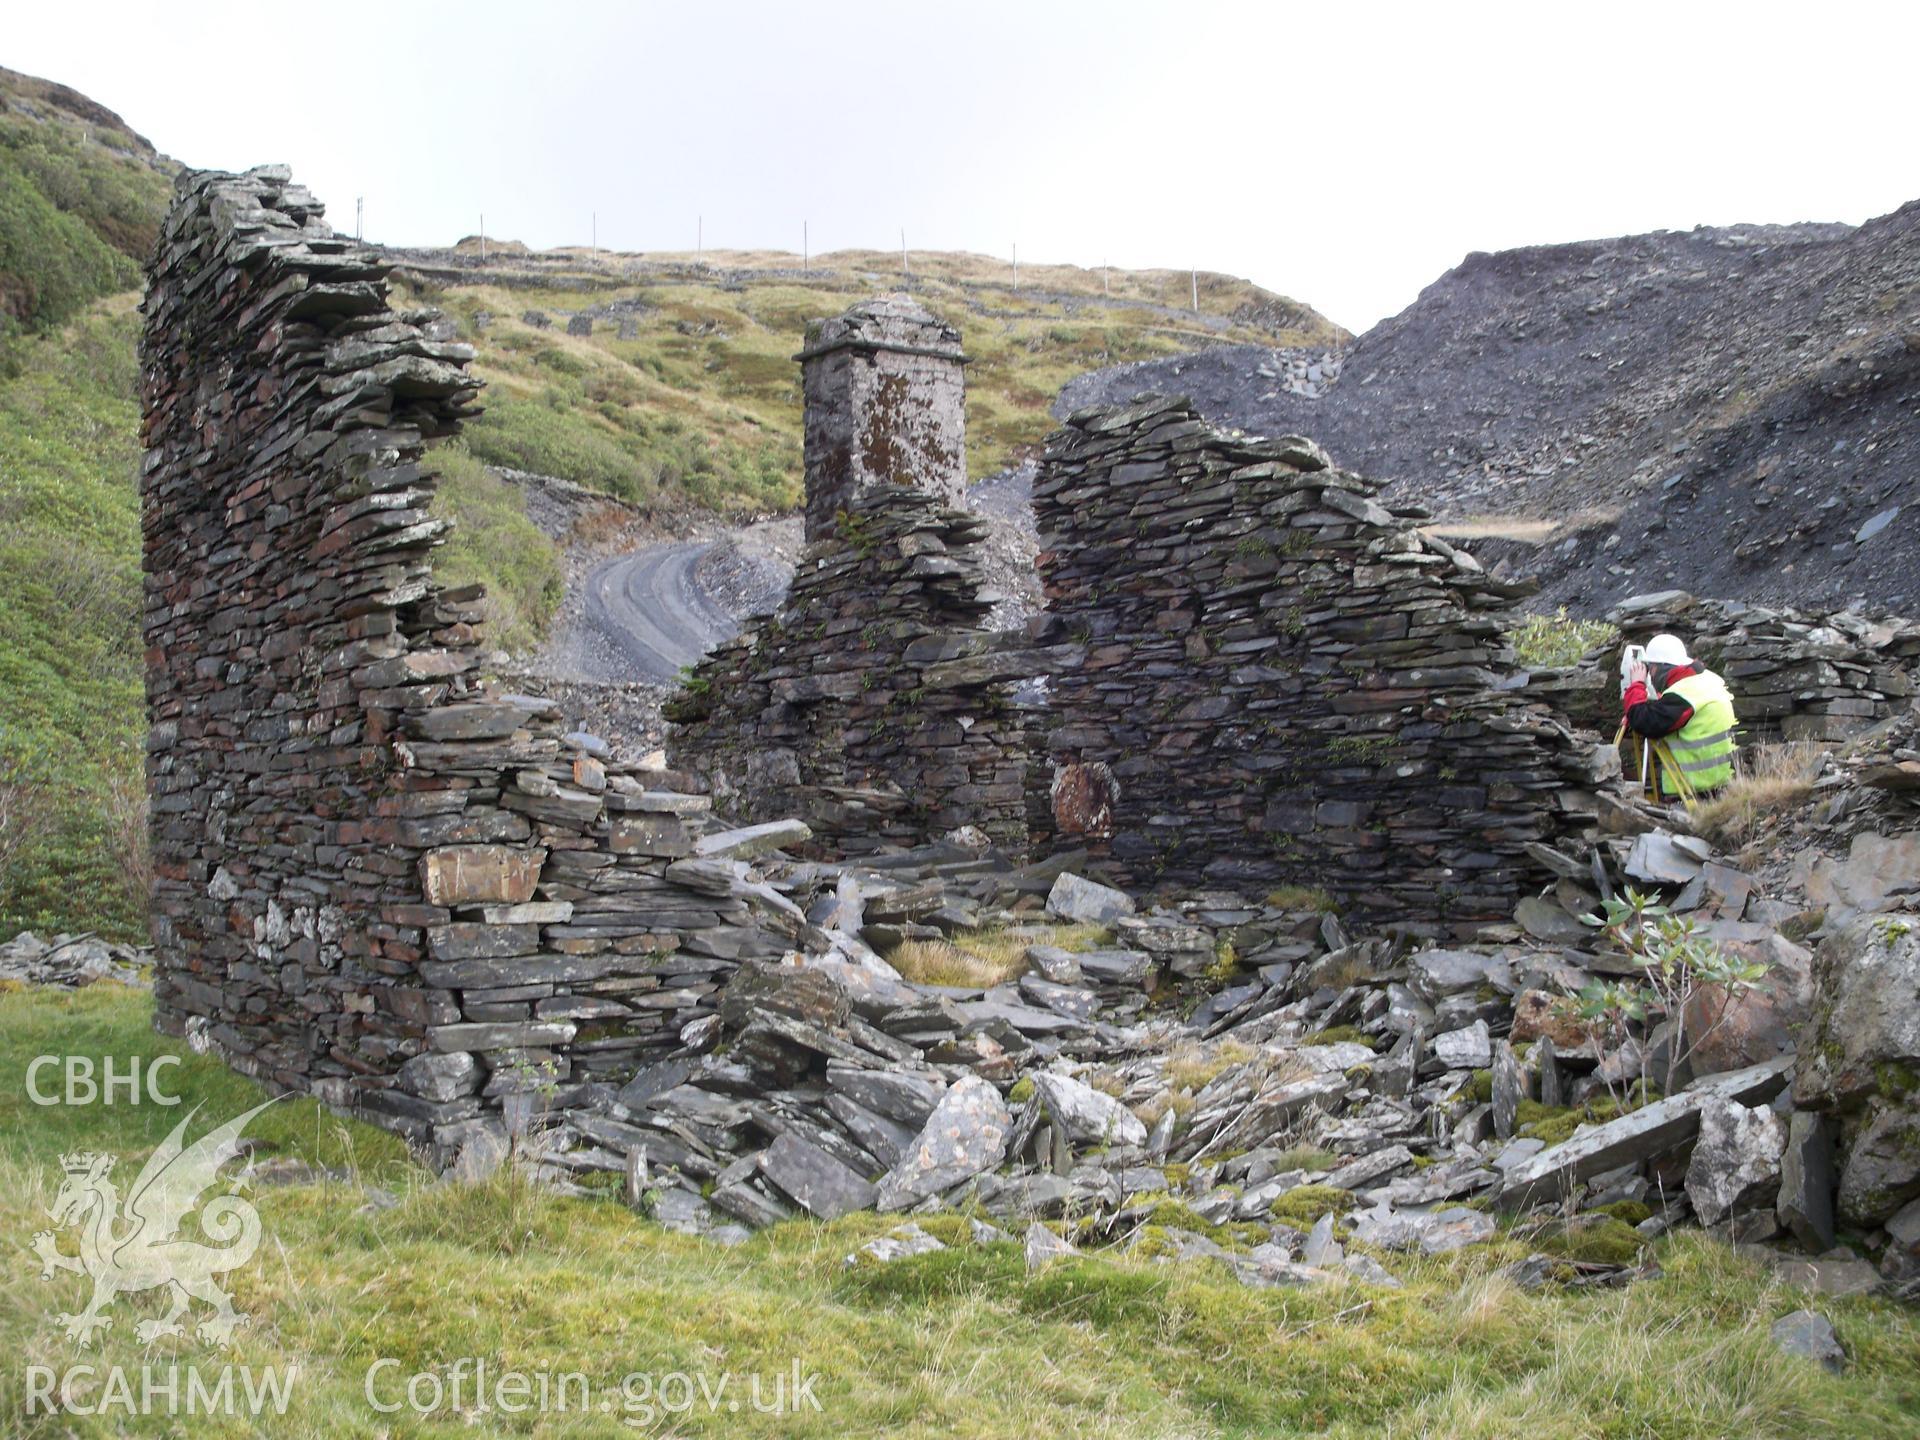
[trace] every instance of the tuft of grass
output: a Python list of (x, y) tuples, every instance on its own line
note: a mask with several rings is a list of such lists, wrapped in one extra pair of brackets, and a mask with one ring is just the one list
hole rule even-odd
[(906, 940), (886, 958), (903, 977), (913, 983), (964, 988), (987, 989), (1015, 978), (1025, 969), (1024, 956), (990, 958), (946, 940)]
[(1736, 774), (1716, 797), (1689, 804), (1689, 815), (1700, 833), (1726, 848), (1740, 849), (1757, 839), (1766, 819), (1803, 805), (1810, 795), (1828, 749), (1813, 742), (1780, 742), (1742, 747)]
[(1295, 884), (1283, 886), (1268, 893), (1265, 899), (1267, 906), (1288, 911), (1310, 911), (1324, 913), (1337, 913), (1337, 904), (1325, 889)]
[(986, 988), (1016, 980), (1028, 968), (1027, 951), (1036, 944), (1074, 951), (1092, 950), (1108, 942), (1112, 933), (1104, 927), (1082, 924), (1063, 924), (1022, 928), (1018, 933), (1001, 926), (958, 932), (945, 940), (906, 940), (885, 957), (904, 978), (914, 983), (971, 988)]
[(1164, 1073), (1167, 1084), (1176, 1091), (1196, 1092), (1229, 1069), (1255, 1058), (1257, 1052), (1243, 1042), (1229, 1039), (1217, 1042), (1182, 1041), (1171, 1051), (1165, 1065)]
[(1529, 613), (1512, 629), (1509, 636), (1520, 664), (1530, 669), (1568, 667), (1576, 664), (1593, 650), (1615, 644), (1620, 637), (1617, 628), (1606, 621), (1574, 618), (1562, 606), (1551, 615)]

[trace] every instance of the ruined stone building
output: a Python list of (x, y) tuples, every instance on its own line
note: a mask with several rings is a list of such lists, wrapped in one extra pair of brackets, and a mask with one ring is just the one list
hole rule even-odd
[[(1255, 441), (1214, 431), (1180, 401), (1077, 416), (1051, 443), (1035, 492), (1048, 610), (1029, 636), (988, 636), (974, 550), (981, 523), (950, 507), (963, 493), (959, 336), (901, 298), (864, 306), (813, 330), (805, 353), (808, 546), (783, 609), (709, 657), (671, 709), (674, 761), (702, 774), (723, 806), (751, 820), (798, 813), (839, 853), (928, 840), (970, 823), (1011, 848), (1084, 849), (1138, 887), (1168, 880), (1270, 888), (1290, 881), (1326, 887), (1354, 909), (1444, 930), (1503, 915), (1541, 872), (1526, 848), (1593, 821), (1591, 786), (1606, 770), (1595, 744), (1516, 695), (1500, 620), (1518, 592), (1372, 500), (1372, 483), (1334, 469), (1310, 441)], [(1052, 687), (1044, 712), (1012, 706), (1008, 681), (1045, 675)]]

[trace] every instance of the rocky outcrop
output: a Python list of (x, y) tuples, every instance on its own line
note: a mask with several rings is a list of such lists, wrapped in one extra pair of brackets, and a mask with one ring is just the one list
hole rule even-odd
[(1800, 1049), (1794, 1089), (1797, 1104), (1833, 1115), (1840, 1124), (1838, 1213), (1844, 1222), (1861, 1226), (1882, 1225), (1906, 1204), (1920, 1197), (1920, 1002), (1920, 913), (1909, 910), (1856, 917), (1820, 944), (1814, 959), (1814, 1022)]

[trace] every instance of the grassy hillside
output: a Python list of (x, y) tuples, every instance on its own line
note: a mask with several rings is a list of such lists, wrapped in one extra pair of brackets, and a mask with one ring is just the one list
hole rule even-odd
[[(993, 1437), (1405, 1436), (1455, 1440), (1832, 1436), (1908, 1440), (1920, 1406), (1920, 1319), (1891, 1301), (1823, 1298), (1782, 1285), (1766, 1265), (1694, 1232), (1654, 1245), (1659, 1272), (1619, 1292), (1519, 1291), (1496, 1272), (1531, 1248), (1518, 1236), (1432, 1260), (1384, 1257), (1403, 1289), (1345, 1284), (1249, 1291), (1213, 1263), (1162, 1264), (1107, 1249), (1028, 1274), (1017, 1243), (967, 1244), (961, 1218), (926, 1220), (953, 1248), (885, 1265), (845, 1266), (843, 1257), (898, 1222), (864, 1213), (830, 1224), (789, 1221), (732, 1250), (668, 1232), (608, 1199), (562, 1199), (507, 1174), (481, 1185), (434, 1181), (389, 1137), (290, 1099), (254, 1121), (266, 1162), (303, 1161), (336, 1177), (251, 1189), (265, 1237), (254, 1260), (223, 1278), (250, 1316), (225, 1362), (298, 1371), (284, 1419), (24, 1414), (24, 1367), (193, 1365), (212, 1383), (224, 1361), (198, 1340), (138, 1344), (133, 1324), (161, 1307), (155, 1295), (114, 1301), (115, 1324), (84, 1354), (50, 1327), (54, 1313), (80, 1309), (85, 1280), (70, 1274), (46, 1282), (25, 1241), (45, 1226), (64, 1151), (113, 1153), (123, 1182), (193, 1103), (222, 1121), (258, 1102), (251, 1084), (151, 1035), (147, 997), (106, 986), (76, 995), (0, 994), (0, 1223), (16, 1240), (0, 1305), (0, 1342), (15, 1359), (0, 1383), (0, 1425), (8, 1434), (401, 1437), (450, 1434)], [(547, 1414), (476, 1410), (468, 1364), (466, 1405), (432, 1416), (374, 1413), (367, 1400), (368, 1368), (386, 1357), (373, 1391), (384, 1405), (405, 1394), (397, 1377), (432, 1371), (451, 1392), (454, 1361), (481, 1358), (491, 1371), (580, 1372), (611, 1408)], [(40, 1053), (142, 1057), (182, 1054), (169, 1082), (183, 1106), (28, 1106), (22, 1071)], [(1807, 1305), (1830, 1317), (1852, 1359), (1842, 1376), (1776, 1350), (1767, 1332), (1775, 1318)], [(757, 1414), (746, 1400), (751, 1375), (789, 1375), (797, 1361), (820, 1408)], [(690, 1393), (662, 1383), (650, 1415), (625, 1377), (684, 1374)], [(696, 1377), (742, 1400), (708, 1410)]]
[(132, 937), (144, 933), (143, 788), (139, 765), (144, 727), (139, 609), (138, 411), (134, 352), (138, 323), (133, 294), (97, 302), (61, 332), (12, 343), (10, 375), (0, 371), (0, 712), (0, 937), (22, 926), (91, 929)]
[[(144, 939), (145, 888), (140, 542), (138, 489), (137, 294), (101, 299), (54, 333), (12, 340), (0, 371), (0, 732), (0, 939), (21, 929), (97, 929), (119, 938)], [(435, 455), (444, 480), (438, 506), (459, 523), (437, 567), (448, 584), (487, 583), (496, 642), (514, 648), (536, 643), (562, 594), (563, 578), (557, 548), (527, 520), (520, 496), (456, 443)]]
[[(469, 446), (483, 461), (564, 476), (641, 504), (737, 510), (782, 509), (797, 504), (801, 485), (799, 368), (794, 361), (807, 322), (902, 286), (901, 257), (865, 251), (826, 254), (803, 273), (797, 256), (723, 251), (703, 256), (592, 257), (577, 251), (480, 256), (469, 246), (459, 252), (410, 252), (410, 272), (427, 298), (449, 310), (481, 353), (475, 369), (489, 381), (488, 414), (470, 428)], [(1187, 272), (1093, 272), (1065, 266), (1023, 268), (1018, 290), (1005, 263), (963, 253), (909, 255), (915, 298), (962, 329), (967, 353), (969, 472), (988, 475), (1037, 445), (1052, 426), (1047, 410), (1065, 379), (1088, 369), (1228, 340), (1273, 345), (1327, 345), (1344, 334), (1310, 310), (1243, 281), (1203, 274), (1196, 314)], [(568, 335), (565, 321), (585, 309), (594, 312), (592, 337)]]
[(0, 340), (20, 331), (43, 331), (67, 319), (94, 298), (134, 286), (171, 194), (173, 166), (113, 114), (67, 88), (0, 68)]

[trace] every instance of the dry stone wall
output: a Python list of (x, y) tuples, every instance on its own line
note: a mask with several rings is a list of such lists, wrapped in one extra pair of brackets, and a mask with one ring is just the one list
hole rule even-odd
[(801, 931), (792, 907), (743, 883), (733, 859), (804, 830), (712, 835), (705, 797), (678, 792), (670, 776), (614, 763), (594, 737), (567, 733), (548, 701), (493, 693), (481, 684), (481, 592), (435, 585), (428, 560), (447, 523), (433, 517), (425, 447), (474, 412), (470, 357), (435, 312), (391, 309), (382, 255), (330, 230), (315, 199), (273, 168), (185, 175), (150, 268), (143, 355), (143, 524), (157, 1024), (221, 1052), (236, 1068), (366, 1115), (448, 1153), (499, 1145), (503, 1096), (537, 1087), (570, 1105), (592, 1079), (621, 1077), (712, 1010), (717, 989), (743, 958), (780, 954)]
[(1079, 412), (1051, 440), (1034, 493), (1048, 610), (1035, 637), (1057, 647), (1046, 762), (1037, 768), (1033, 821), (1055, 846), (1091, 844), (1136, 885), (1163, 879), (1216, 883), (1243, 891), (1293, 882), (1328, 889), (1352, 912), (1441, 932), (1511, 915), (1518, 895), (1547, 878), (1530, 850), (1589, 824), (1596, 813), (1592, 787), (1617, 768), (1617, 757), (1509, 687), (1513, 661), (1498, 622), (1516, 594), (1470, 558), (1377, 503), (1375, 483), (1333, 468), (1317, 446), (1296, 436), (1270, 441), (1212, 429), (1185, 400), (1146, 396), (1125, 407)]
[(1033, 672), (1039, 661), (1023, 649), (979, 629), (997, 597), (983, 587), (979, 550), (986, 523), (918, 489), (879, 487), (860, 492), (838, 516), (832, 536), (805, 549), (783, 609), (710, 654), (668, 709), (673, 763), (701, 776), (726, 812), (751, 821), (796, 814), (840, 853), (856, 853), (885, 844), (911, 844), (968, 825), (1016, 849), (1025, 845), (1026, 722), (1007, 681)]

